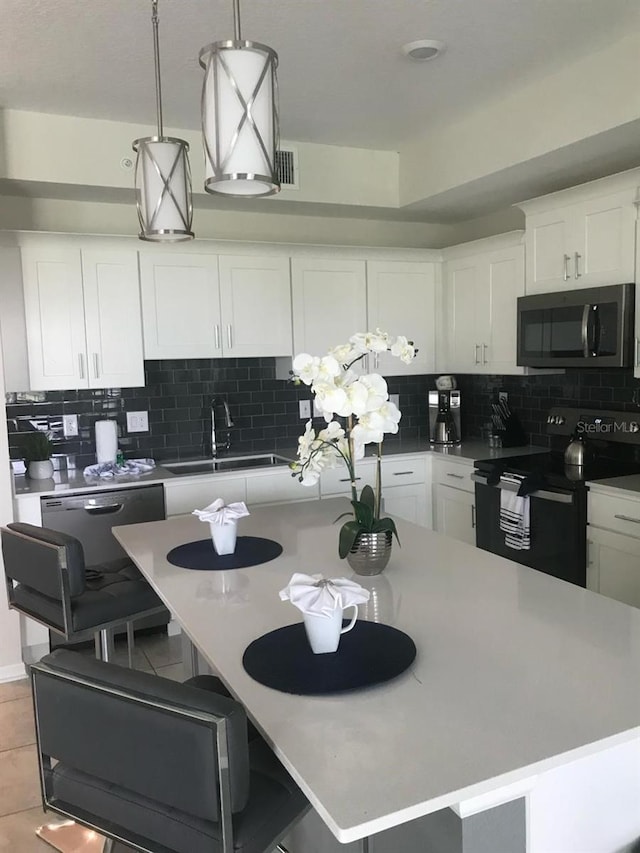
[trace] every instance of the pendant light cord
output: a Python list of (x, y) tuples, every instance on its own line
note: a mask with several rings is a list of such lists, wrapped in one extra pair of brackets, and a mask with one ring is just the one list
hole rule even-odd
[(241, 28), (240, 13), (239, 0), (233, 0), (234, 29), (234, 37), (236, 41), (241, 41)]
[(161, 87), (160, 60), (158, 22), (158, 0), (152, 0), (152, 17), (153, 35), (154, 53), (156, 98), (157, 120), (158, 137), (163, 137), (163, 132), (162, 98)]

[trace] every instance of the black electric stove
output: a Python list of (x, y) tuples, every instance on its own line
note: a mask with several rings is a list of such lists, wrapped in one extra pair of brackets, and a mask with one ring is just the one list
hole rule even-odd
[[(640, 473), (640, 414), (556, 407), (547, 416), (547, 432), (550, 437), (551, 450), (538, 454), (516, 455), (499, 459), (480, 459), (475, 462), (476, 520), (476, 543), (479, 547), (572, 583), (586, 587), (587, 482)], [(514, 491), (529, 497), (530, 546), (522, 551), (507, 546), (504, 532), (500, 530), (501, 492)], [(585, 464), (579, 467), (564, 464), (564, 451), (572, 435), (583, 435), (586, 448)], [(502, 475), (516, 475), (509, 483)]]
[(500, 459), (477, 460), (474, 464), (477, 470), (488, 472), (501, 471), (513, 473), (531, 480), (531, 487), (536, 483), (554, 488), (574, 490), (585, 487), (586, 482), (640, 473), (640, 462), (631, 459), (619, 458), (599, 452), (591, 451), (583, 466), (569, 466), (564, 463), (564, 450), (555, 451), (551, 450), (545, 453), (512, 456)]

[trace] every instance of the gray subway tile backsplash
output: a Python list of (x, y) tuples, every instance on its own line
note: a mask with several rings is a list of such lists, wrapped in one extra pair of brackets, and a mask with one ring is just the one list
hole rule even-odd
[[(76, 454), (78, 466), (95, 462), (94, 421), (108, 417), (118, 420), (120, 446), (128, 458), (150, 456), (161, 462), (210, 454), (210, 401), (214, 395), (226, 395), (233, 417), (232, 448), (240, 452), (294, 447), (305, 423), (298, 415), (298, 401), (310, 397), (309, 388), (275, 378), (275, 359), (269, 358), (205, 360), (179, 359), (145, 362), (145, 388), (54, 391), (31, 395), (38, 400), (9, 400), (6, 409), (11, 457), (21, 458), (19, 431), (28, 427), (27, 420), (46, 417), (54, 432), (55, 453)], [(511, 407), (516, 411), (533, 444), (545, 444), (545, 416), (550, 405), (570, 405), (638, 411), (632, 396), (640, 387), (631, 370), (600, 371), (569, 370), (561, 375), (510, 376), (458, 375), (458, 385), (462, 392), (463, 436), (477, 437), (491, 416), (490, 401), (493, 390), (507, 390)], [(404, 439), (422, 438), (427, 446), (427, 391), (435, 387), (433, 375), (388, 378), (389, 393), (399, 394), (402, 417), (399, 436), (389, 436), (384, 443), (388, 451)], [(146, 410), (149, 414), (149, 433), (126, 433), (126, 411)], [(70, 439), (62, 437), (62, 414), (78, 414), (79, 437)]]

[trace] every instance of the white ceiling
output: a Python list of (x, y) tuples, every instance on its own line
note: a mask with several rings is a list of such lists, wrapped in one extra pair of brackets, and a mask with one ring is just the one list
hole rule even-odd
[[(279, 52), (281, 132), (284, 139), (393, 150), (433, 122), (469, 108), (611, 42), (640, 25), (639, 0), (242, 0), (243, 36), (267, 43)], [(0, 107), (127, 121), (148, 124), (155, 120), (150, 9), (150, 0), (0, 0)], [(196, 56), (204, 43), (232, 37), (232, 0), (159, 0), (165, 122), (168, 126), (198, 128), (201, 73)], [(441, 39), (449, 46), (443, 57), (428, 63), (411, 63), (400, 54), (401, 44), (422, 37)]]

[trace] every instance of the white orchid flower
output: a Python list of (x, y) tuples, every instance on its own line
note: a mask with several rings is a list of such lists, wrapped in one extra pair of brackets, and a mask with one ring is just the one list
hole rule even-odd
[(294, 358), (292, 366), (294, 374), (300, 378), (304, 384), (311, 385), (318, 375), (320, 367), (320, 358), (312, 356), (306, 353), (301, 353)]
[(349, 398), (353, 412), (356, 416), (360, 417), (366, 413), (377, 410), (388, 398), (388, 391), (386, 382), (382, 377), (377, 374), (368, 374), (361, 377), (348, 388)]
[(355, 351), (349, 343), (347, 343), (335, 347), (329, 350), (329, 355), (336, 359), (339, 364), (345, 365), (350, 363), (353, 359), (357, 357), (359, 353)]
[(316, 435), (312, 425), (312, 421), (310, 420), (306, 423), (305, 433), (298, 438), (298, 456), (301, 462), (307, 461), (313, 449), (313, 444), (316, 439)]
[(348, 340), (359, 353), (374, 352), (383, 352), (387, 350), (389, 345), (389, 338), (388, 334), (377, 329), (375, 333), (371, 332), (357, 333)]
[(392, 355), (400, 358), (403, 363), (408, 364), (415, 358), (415, 347), (403, 336), (398, 336), (390, 348)]
[(325, 382), (330, 382), (332, 381), (341, 374), (341, 367), (338, 361), (333, 356), (329, 355), (322, 358), (319, 362), (317, 374), (314, 381)]
[(336, 441), (345, 437), (345, 432), (342, 426), (338, 421), (332, 420), (325, 429), (321, 430), (318, 434), (318, 439), (329, 442)]
[(364, 416), (353, 428), (350, 435), (355, 449), (360, 455), (360, 459), (364, 454), (364, 446), (373, 442), (378, 443), (383, 440), (383, 433), (381, 429), (372, 428), (368, 420), (368, 416)]
[(339, 416), (347, 416), (352, 414), (349, 399), (345, 390), (336, 386), (332, 383), (325, 382), (323, 383), (315, 383), (313, 389), (315, 393), (318, 407), (325, 416), (335, 414)]

